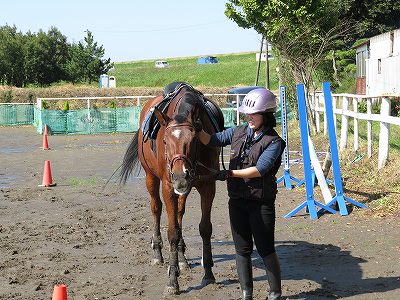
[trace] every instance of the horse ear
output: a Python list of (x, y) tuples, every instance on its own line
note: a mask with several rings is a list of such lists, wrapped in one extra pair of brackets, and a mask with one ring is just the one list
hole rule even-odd
[(170, 118), (165, 114), (158, 109), (156, 108), (154, 108), (154, 113), (157, 119), (162, 126), (167, 126), (168, 124), (171, 120), (171, 118)]

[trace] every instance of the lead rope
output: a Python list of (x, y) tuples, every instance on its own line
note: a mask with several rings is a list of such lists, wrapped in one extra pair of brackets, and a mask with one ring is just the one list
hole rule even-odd
[(221, 148), (221, 162), (224, 170), (226, 171), (227, 170), (224, 163), (223, 148), (222, 146)]

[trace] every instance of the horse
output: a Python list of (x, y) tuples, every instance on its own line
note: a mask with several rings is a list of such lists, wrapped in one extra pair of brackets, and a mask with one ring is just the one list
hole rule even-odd
[[(164, 201), (168, 222), (167, 237), (170, 245), (168, 275), (169, 279), (164, 294), (179, 294), (178, 278), (181, 269), (190, 268), (185, 256), (186, 247), (182, 234), (182, 222), (185, 211), (185, 203), (190, 192), (193, 187), (199, 192), (201, 199), (201, 219), (199, 223), (199, 232), (202, 239), (202, 263), (204, 270), (202, 286), (216, 282), (212, 270), (213, 264), (211, 244), (212, 225), (211, 220), (211, 209), (216, 190), (216, 185), (213, 173), (219, 170), (219, 160), (220, 148), (205, 146), (199, 140), (195, 132), (203, 129), (210, 134), (223, 129), (223, 116), (221, 111), (215, 103), (189, 85), (181, 83), (165, 97), (161, 96), (156, 97), (146, 103), (143, 108), (140, 115), (140, 128), (131, 141), (124, 156), (120, 176), (121, 182), (125, 183), (131, 173), (137, 166), (139, 161), (145, 172), (146, 185), (150, 198), (150, 203), (153, 220), (154, 229), (151, 241), (151, 246), (153, 250), (153, 264), (163, 264), (164, 260), (161, 250), (163, 246), (160, 228), (160, 220)], [(159, 125), (157, 136), (149, 137), (149, 130)], [(214, 120), (207, 111), (207, 107), (214, 109)], [(162, 200), (160, 196), (160, 180), (162, 185)], [(157, 122), (151, 124), (151, 117)], [(150, 122), (150, 129), (145, 129)], [(159, 105), (167, 101), (167, 105)]]

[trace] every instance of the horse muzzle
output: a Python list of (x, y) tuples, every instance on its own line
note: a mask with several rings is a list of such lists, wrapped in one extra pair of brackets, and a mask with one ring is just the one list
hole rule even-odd
[(184, 171), (186, 172), (175, 173), (171, 173), (171, 182), (173, 186), (174, 190), (175, 193), (179, 195), (185, 195), (189, 193), (191, 189), (192, 185), (191, 186), (192, 181), (192, 177), (188, 171)]

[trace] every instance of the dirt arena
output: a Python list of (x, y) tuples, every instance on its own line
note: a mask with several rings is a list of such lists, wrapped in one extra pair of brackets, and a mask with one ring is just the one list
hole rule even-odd
[[(0, 127), (0, 299), (50, 299), (55, 283), (67, 284), (69, 300), (106, 299), (240, 299), (240, 292), (236, 274), (234, 253), (227, 214), (227, 196), (225, 183), (218, 182), (218, 191), (212, 211), (213, 233), (212, 242), (216, 283), (204, 287), (200, 285), (203, 272), (201, 265), (201, 239), (197, 229), (200, 218), (199, 195), (193, 190), (188, 199), (183, 232), (188, 249), (186, 253), (192, 268), (179, 276), (181, 294), (164, 298), (163, 293), (167, 280), (167, 266), (151, 266), (152, 252), (150, 245), (152, 221), (144, 178), (133, 179), (125, 186), (118, 186), (113, 178), (103, 191), (104, 184), (120, 164), (131, 134), (48, 136), (50, 151), (42, 151), (42, 138), (33, 127)], [(366, 218), (357, 208), (348, 216), (326, 214), (314, 222), (303, 212), (288, 220), (282, 217), (305, 199), (304, 189), (287, 190), (280, 185), (277, 201), (277, 222), (276, 229), (277, 251), (281, 261), (284, 299), (400, 299), (400, 223), (398, 218)], [(255, 251), (253, 257), (255, 284), (255, 299), (265, 299), (267, 292), (267, 282), (260, 258)], [(50, 188), (38, 187), (42, 180), (44, 160), (50, 160), (53, 179), (57, 186)], [(163, 220), (164, 258), (168, 249), (164, 215)], [(300, 164), (290, 170), (298, 177), (302, 177)]]

